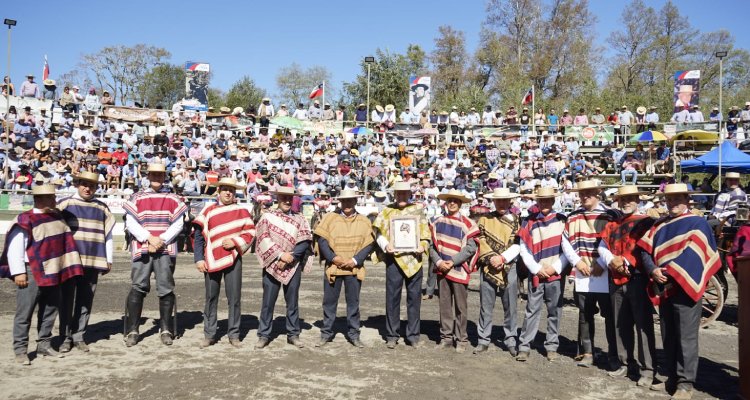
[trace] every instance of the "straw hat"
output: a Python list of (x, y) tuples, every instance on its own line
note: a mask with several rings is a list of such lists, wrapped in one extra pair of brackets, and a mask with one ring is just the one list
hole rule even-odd
[(56, 85), (56, 81), (52, 79), (46, 79), (42, 81), (45, 86), (54, 86)]
[(244, 111), (245, 110), (241, 107), (235, 107), (232, 112), (233, 115), (239, 115), (243, 113)]
[(239, 190), (243, 190), (245, 187), (241, 182), (236, 182), (238, 181), (234, 178), (228, 177), (222, 177), (219, 181), (212, 183), (211, 186), (218, 187), (216, 188), (223, 186), (229, 186), (234, 187), (234, 188)]
[(221, 107), (220, 110), (221, 113), (230, 113), (231, 111), (232, 110), (228, 107), (224, 106), (225, 107)]
[(740, 175), (738, 172), (728, 172), (727, 174), (726, 172), (725, 178), (730, 179), (734, 178), (735, 179), (740, 179), (741, 176)]
[(259, 178), (255, 180), (255, 184), (256, 186), (260, 186), (267, 187), (268, 186), (264, 179)]
[(407, 182), (402, 181), (398, 181), (393, 184), (391, 190), (395, 192), (398, 191), (411, 191), (411, 184)]
[(499, 179), (499, 177), (497, 173), (493, 172), (492, 172), (488, 174), (488, 179)]
[(549, 187), (542, 187), (538, 189), (537, 193), (530, 196), (536, 199), (547, 198), (554, 198), (559, 196), (562, 195), (553, 188)]
[(687, 184), (679, 183), (675, 184), (670, 184), (666, 185), (663, 193), (658, 193), (658, 195), (663, 196), (673, 195), (678, 194), (691, 194), (695, 192), (688, 190)]
[(349, 189), (345, 189), (340, 192), (340, 195), (336, 198), (340, 200), (347, 199), (358, 198), (362, 196), (355, 190)]
[(625, 196), (636, 195), (640, 196), (649, 194), (649, 192), (644, 191), (640, 191), (636, 185), (626, 185), (618, 188), (616, 192), (613, 197), (617, 198)]
[(636, 112), (639, 114), (645, 114), (647, 110), (646, 107), (642, 106), (638, 106), (640, 107), (637, 107)]
[(585, 180), (576, 183), (576, 187), (572, 189), (568, 190), (574, 192), (578, 192), (583, 190), (587, 190), (591, 189), (598, 190), (602, 189), (602, 186), (600, 186), (599, 182), (592, 180)]
[(166, 169), (164, 165), (160, 163), (152, 163), (148, 165), (147, 173), (148, 172), (160, 172), (165, 173)]
[(55, 186), (47, 184), (43, 184), (45, 185), (37, 185), (33, 187), (32, 188), (32, 195), (34, 196), (49, 195), (55, 195), (56, 191)]
[(357, 149), (353, 149), (350, 151), (351, 155), (358, 157), (360, 156), (360, 154), (358, 150)]
[(394, 105), (390, 104), (389, 104), (385, 106), (385, 112), (393, 112), (395, 109)]
[(377, 111), (378, 112), (382, 113), (384, 112), (384, 108), (380, 105), (376, 105), (375, 108)]
[(299, 196), (299, 195), (294, 188), (286, 186), (281, 186), (275, 191), (269, 193), (271, 193), (277, 195), (284, 195)]
[(83, 181), (87, 181), (97, 183), (99, 182), (99, 175), (100, 174), (86, 171), (83, 171), (76, 175), (74, 175), (74, 178), (80, 181), (83, 180)]
[(28, 177), (25, 175), (19, 175), (15, 180), (16, 183), (25, 183), (28, 181)]
[(511, 199), (516, 198), (520, 196), (519, 194), (510, 192), (509, 188), (495, 188), (491, 193), (484, 195), (485, 198), (490, 199)]
[(439, 200), (457, 199), (461, 201), (463, 203), (467, 203), (471, 202), (471, 199), (470, 199), (464, 195), (461, 191), (455, 190), (450, 190), (449, 192), (440, 194), (437, 196)]

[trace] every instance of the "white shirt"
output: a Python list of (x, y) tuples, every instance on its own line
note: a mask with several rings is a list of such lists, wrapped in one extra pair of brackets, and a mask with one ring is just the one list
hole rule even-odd
[(296, 109), (293, 114), (292, 117), (300, 120), (307, 120), (308, 118), (307, 110), (303, 109)]

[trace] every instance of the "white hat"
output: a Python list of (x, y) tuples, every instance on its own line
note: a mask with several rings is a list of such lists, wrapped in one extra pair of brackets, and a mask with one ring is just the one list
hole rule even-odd
[(496, 188), (490, 193), (483, 196), (488, 199), (511, 199), (516, 198), (520, 196), (519, 194), (510, 192), (509, 188)]
[(398, 181), (393, 184), (393, 185), (391, 189), (393, 191), (411, 191), (411, 184), (407, 182), (402, 181)]
[(461, 201), (463, 203), (467, 203), (471, 201), (471, 199), (470, 199), (463, 194), (463, 192), (453, 189), (455, 190), (450, 190), (449, 192), (440, 194), (437, 196), (439, 200), (457, 199)]

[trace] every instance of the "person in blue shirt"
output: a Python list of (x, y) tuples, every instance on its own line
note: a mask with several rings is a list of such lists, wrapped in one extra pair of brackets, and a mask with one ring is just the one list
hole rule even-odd
[(551, 135), (557, 132), (559, 117), (555, 114), (555, 110), (551, 108), (548, 118), (549, 127), (548, 128), (548, 133)]

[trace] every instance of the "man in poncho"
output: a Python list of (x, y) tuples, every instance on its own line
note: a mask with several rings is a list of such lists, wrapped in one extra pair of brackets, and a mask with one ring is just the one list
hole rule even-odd
[[(386, 346), (391, 349), (396, 347), (400, 334), (400, 308), (402, 289), (406, 285), (407, 295), (407, 314), (406, 341), (413, 346), (418, 346), (420, 339), (420, 323), (421, 289), (423, 272), (422, 263), (430, 242), (430, 231), (427, 219), (424, 215), (422, 206), (409, 202), (412, 196), (411, 185), (407, 182), (399, 181), (394, 183), (392, 189), (394, 193), (395, 202), (384, 208), (373, 223), (378, 246), (385, 252), (384, 261), (386, 265)], [(391, 243), (391, 222), (396, 218), (407, 217), (416, 219), (416, 232), (419, 242), (415, 251), (396, 251), (397, 243)]]
[(62, 285), (62, 298), (60, 310), (60, 335), (64, 338), (60, 348), (60, 352), (68, 352), (74, 347), (85, 352), (90, 351), (84, 339), (90, 316), (99, 275), (108, 273), (111, 269), (114, 249), (112, 232), (116, 221), (106, 204), (94, 198), (99, 182), (99, 174), (84, 171), (75, 177), (77, 181), (77, 191), (74, 195), (61, 200), (58, 207), (71, 230), (74, 237), (84, 270), (83, 275), (67, 281)]
[(236, 192), (245, 188), (233, 178), (226, 177), (221, 179), (214, 185), (218, 187), (218, 202), (205, 207), (193, 221), (195, 228), (195, 245), (194, 260), (198, 271), (204, 273), (206, 296), (204, 315), (204, 336), (199, 347), (204, 348), (216, 343), (217, 323), (217, 309), (221, 283), (223, 278), (228, 305), (227, 335), (232, 346), (241, 347), (240, 338), (242, 271), (242, 255), (248, 251), (255, 234), (255, 229), (251, 215), (248, 209), (236, 203)]
[(300, 348), (304, 347), (299, 337), (301, 331), (299, 317), (299, 291), (302, 272), (309, 267), (312, 262), (311, 254), (312, 234), (308, 222), (302, 214), (292, 211), (292, 202), (298, 194), (292, 187), (281, 187), (271, 194), (277, 195), (277, 209), (270, 210), (263, 214), (256, 227), (256, 254), (263, 271), (263, 294), (258, 333), (259, 339), (255, 346), (257, 350), (269, 345), (272, 327), (273, 311), (279, 292), (283, 288), (286, 305), (286, 317), (287, 343)]
[(475, 222), (462, 215), (460, 211), (462, 204), (472, 201), (457, 190), (452, 190), (447, 193), (438, 195), (438, 199), (445, 201), (446, 215), (439, 217), (430, 225), (432, 236), (432, 245), (430, 249), (430, 264), (435, 268), (438, 275), (439, 304), (440, 314), (440, 332), (441, 338), (438, 347), (451, 347), (455, 344), (456, 351), (460, 353), (465, 351), (468, 345), (467, 322), (468, 307), (467, 303), (470, 274), (476, 269), (479, 229)]
[(479, 242), (478, 264), (480, 271), (480, 314), (477, 328), (478, 332), (478, 344), (473, 353), (478, 354), (488, 350), (491, 339), (493, 315), (496, 299), (500, 295), (504, 311), (503, 329), (504, 333), (504, 346), (514, 358), (517, 354), (517, 312), (518, 282), (515, 262), (520, 250), (517, 238), (517, 234), (519, 227), (519, 218), (511, 212), (512, 200), (520, 196), (506, 188), (497, 188), (492, 192), (484, 197), (494, 202), (495, 211), (484, 215), (479, 218), (478, 225), (480, 233), (478, 238)]
[(657, 221), (636, 245), (644, 250), (642, 260), (653, 281), (659, 284), (648, 287), (653, 304), (659, 306), (661, 329), (665, 359), (664, 369), (667, 375), (666, 390), (675, 390), (672, 399), (691, 399), (697, 374), (699, 355), (699, 331), (702, 309), (702, 297), (710, 278), (722, 267), (713, 234), (707, 222), (702, 218), (689, 213), (689, 192), (686, 184), (670, 184), (665, 186), (664, 194), (670, 215)]
[(338, 302), (342, 285), (345, 286), (348, 331), (346, 336), (352, 345), (359, 348), (364, 347), (360, 339), (360, 312), (359, 308), (360, 290), (365, 274), (364, 264), (375, 247), (372, 225), (367, 217), (358, 213), (355, 209), (359, 196), (356, 191), (344, 189), (338, 197), (340, 205), (339, 210), (325, 214), (313, 233), (318, 236), (318, 244), (321, 256), (325, 261), (325, 268), (323, 280), (323, 321), (320, 341), (317, 346), (322, 347), (332, 340), (334, 334), (333, 330)]

